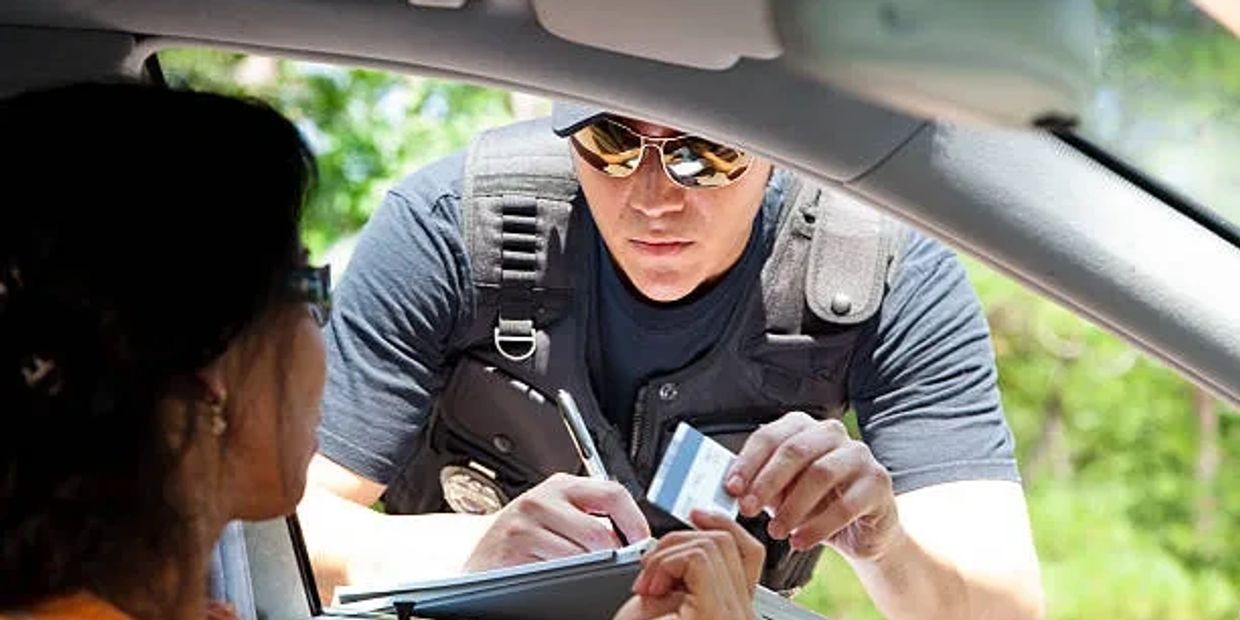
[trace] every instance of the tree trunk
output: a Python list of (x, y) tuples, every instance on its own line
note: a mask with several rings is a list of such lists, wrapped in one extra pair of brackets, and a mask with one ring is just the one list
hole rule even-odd
[(1034, 447), (1030, 464), (1028, 468), (1030, 485), (1036, 479), (1047, 473), (1056, 481), (1065, 481), (1072, 477), (1073, 470), (1066, 428), (1065, 413), (1059, 388), (1057, 386), (1047, 398), (1044, 421)]
[(1221, 456), (1219, 446), (1219, 415), (1218, 406), (1208, 393), (1200, 388), (1194, 388), (1194, 406), (1198, 423), (1198, 442), (1196, 476), (1197, 500), (1195, 507), (1195, 528), (1199, 540), (1206, 544), (1207, 552), (1212, 555), (1215, 550), (1214, 537), (1219, 502), (1217, 484)]

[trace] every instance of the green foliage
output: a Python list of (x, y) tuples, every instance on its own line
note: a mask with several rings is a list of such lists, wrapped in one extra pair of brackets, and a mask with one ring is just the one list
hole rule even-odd
[(1037, 535), (1046, 591), (1060, 594), (1049, 598), (1049, 617), (1080, 620), (1105, 617), (1140, 620), (1166, 618), (1233, 618), (1240, 602), (1235, 589), (1227, 587), (1227, 576), (1217, 569), (1195, 570), (1158, 542), (1151, 527), (1131, 518), (1134, 509), (1146, 501), (1141, 488), (1106, 482), (1095, 483), (1078, 482), (1039, 484), (1030, 495), (1031, 516)]
[(298, 125), (319, 161), (317, 187), (305, 221), (305, 239), (312, 252), (319, 255), (335, 240), (362, 227), (385, 193), (403, 174), (462, 147), (476, 131), (513, 120), (509, 93), (454, 82), (405, 76), (393, 73), (256, 57), (221, 51), (195, 50), (168, 50), (158, 56), (170, 85), (257, 98), (272, 105)]
[(1240, 39), (1205, 15), (1190, 2), (1179, 0), (1097, 0), (1105, 37), (1099, 51), (1102, 69), (1100, 92), (1081, 129), (1084, 134), (1142, 169), (1159, 171), (1160, 179), (1189, 197), (1240, 224), (1240, 175), (1232, 162), (1240, 143)]

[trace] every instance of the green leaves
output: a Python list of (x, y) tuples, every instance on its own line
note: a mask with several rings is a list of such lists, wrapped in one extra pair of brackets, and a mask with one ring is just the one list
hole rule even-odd
[(319, 182), (305, 219), (304, 237), (313, 254), (320, 255), (335, 241), (360, 229), (381, 201), (383, 193), (406, 174), (427, 163), (463, 147), (477, 130), (513, 121), (510, 93), (470, 85), (369, 70), (289, 61), (210, 50), (168, 50), (158, 56), (170, 85), (263, 99), (297, 124), (319, 160)]

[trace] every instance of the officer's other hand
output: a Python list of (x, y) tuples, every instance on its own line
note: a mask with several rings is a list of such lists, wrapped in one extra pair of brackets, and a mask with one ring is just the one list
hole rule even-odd
[(753, 596), (765, 557), (765, 548), (729, 516), (697, 510), (691, 514), (691, 520), (700, 530), (674, 532), (663, 537), (642, 559), (642, 570), (632, 587), (633, 595), (615, 616), (613, 620), (644, 620), (648, 619), (685, 620), (754, 619)]
[(739, 498), (741, 513), (752, 518), (767, 508), (772, 516), (767, 532), (776, 539), (789, 539), (793, 549), (804, 550), (826, 542), (846, 555), (858, 559), (874, 559), (881, 555), (899, 535), (900, 529), (890, 474), (877, 461), (864, 443), (850, 438), (844, 425), (836, 420), (817, 420), (802, 412), (792, 412), (762, 427), (750, 436), (734, 463), (725, 485), (728, 492)]
[(472, 572), (620, 547), (621, 541), (605, 517), (609, 515), (628, 541), (636, 541), (650, 537), (650, 529), (637, 504), (627, 490), (618, 483), (556, 473), (537, 486), (517, 497), (497, 513), (494, 522), (483, 536), (465, 564), (465, 570)]

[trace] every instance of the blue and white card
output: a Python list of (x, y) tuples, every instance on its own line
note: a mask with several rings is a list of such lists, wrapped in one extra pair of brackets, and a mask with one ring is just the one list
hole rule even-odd
[(647, 500), (690, 526), (689, 516), (695, 508), (727, 514), (734, 519), (738, 513), (738, 501), (726, 491), (724, 477), (736, 456), (726, 448), (685, 423), (680, 423), (665, 453), (648, 491)]

